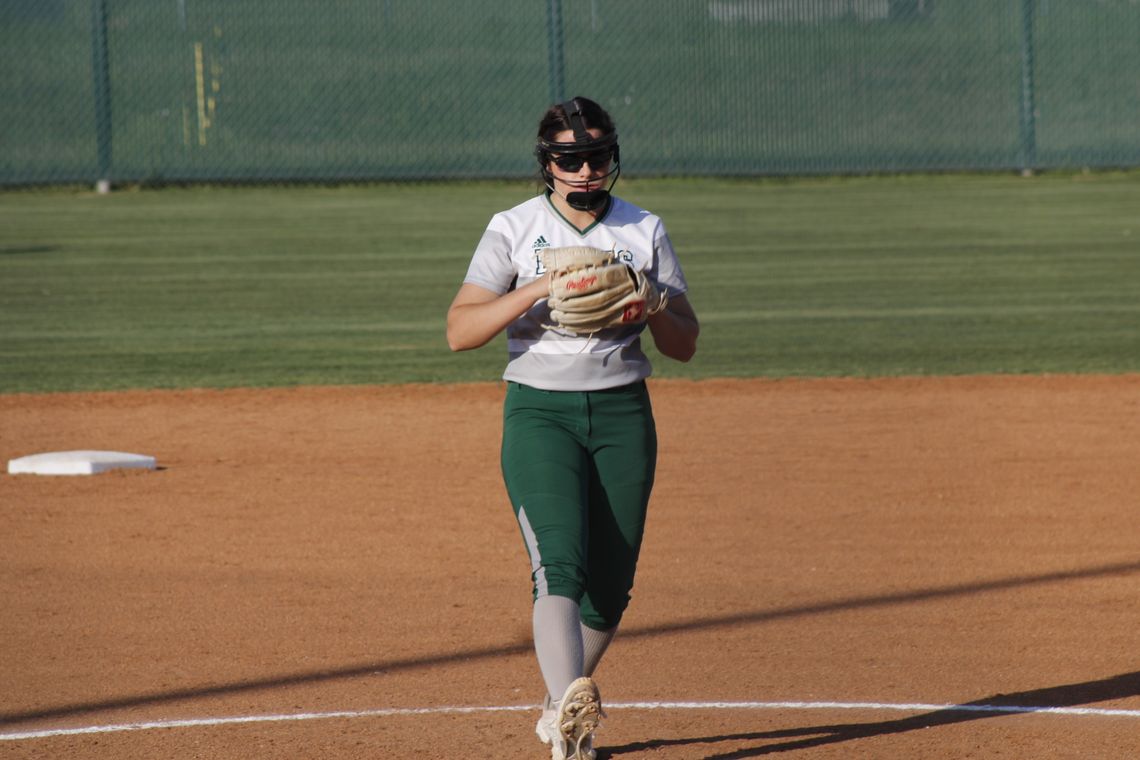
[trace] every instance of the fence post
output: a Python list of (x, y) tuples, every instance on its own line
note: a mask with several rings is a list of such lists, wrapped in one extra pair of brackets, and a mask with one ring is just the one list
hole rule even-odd
[(1021, 0), (1021, 87), (1020, 112), (1021, 172), (1024, 177), (1032, 174), (1037, 163), (1036, 136), (1035, 94), (1034, 71), (1035, 67), (1034, 54), (1034, 36), (1035, 0)]
[(97, 162), (96, 190), (100, 193), (110, 192), (112, 161), (111, 95), (107, 33), (107, 15), (106, 0), (92, 0), (92, 66)]
[(559, 103), (563, 101), (565, 88), (564, 77), (564, 62), (562, 10), (561, 0), (548, 0), (548, 50), (550, 103)]

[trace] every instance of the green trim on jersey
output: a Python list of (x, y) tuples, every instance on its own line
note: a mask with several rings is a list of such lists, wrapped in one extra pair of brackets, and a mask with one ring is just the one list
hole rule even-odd
[[(540, 193), (513, 207), (493, 215), (473, 254), (464, 282), (478, 285), (496, 294), (506, 293), (515, 279), (519, 288), (543, 276), (540, 253), (547, 247), (585, 246), (614, 251), (622, 260), (673, 295), (687, 291), (687, 284), (661, 219), (617, 196), (611, 196), (607, 214), (585, 234), (580, 233), (551, 210), (545, 193)], [(646, 322), (602, 331), (590, 337), (567, 335), (542, 327), (550, 322), (548, 301), (541, 299), (506, 327), (508, 362), (502, 378), (549, 390), (572, 391), (596, 390), (628, 384), (650, 376), (652, 368), (639, 339), (646, 327)]]
[(560, 219), (569, 227), (581, 236), (585, 236), (592, 230), (604, 221), (612, 209), (613, 205), (613, 199), (611, 195), (606, 201), (606, 205), (602, 213), (597, 216), (594, 222), (584, 228), (579, 228), (567, 219), (558, 209), (553, 203), (551, 199), (552, 191), (548, 190), (544, 193), (544, 197), (548, 206), (555, 214)]

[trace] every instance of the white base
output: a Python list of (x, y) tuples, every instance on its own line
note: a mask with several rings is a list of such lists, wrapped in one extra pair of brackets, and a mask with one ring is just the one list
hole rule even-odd
[(87, 475), (99, 473), (114, 469), (156, 469), (156, 461), (154, 457), (137, 454), (111, 451), (65, 451), (31, 455), (8, 461), (8, 474), (67, 475)]

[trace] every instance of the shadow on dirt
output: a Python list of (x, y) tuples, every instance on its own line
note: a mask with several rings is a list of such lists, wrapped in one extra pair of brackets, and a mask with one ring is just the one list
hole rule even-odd
[(1007, 694), (998, 694), (953, 707), (899, 719), (863, 723), (829, 724), (779, 730), (715, 736), (657, 740), (598, 749), (599, 760), (619, 757), (623, 754), (670, 747), (731, 742), (765, 742), (760, 746), (705, 756), (707, 760), (739, 760), (839, 743), (1009, 715), (1040, 711), (1047, 708), (1068, 707), (1131, 697), (1140, 696), (1140, 671), (1099, 680)]
[(980, 581), (880, 595), (874, 595), (793, 607), (764, 610), (658, 625), (651, 628), (623, 630), (621, 636), (624, 641), (636, 637), (653, 637), (672, 633), (764, 623), (785, 619), (827, 613), (910, 604), (917, 602), (972, 595), (998, 591), (1140, 572), (1140, 562), (1132, 561), (1076, 570), (1013, 577), (988, 581)]
[[(65, 717), (108, 710), (156, 705), (307, 684), (374, 676), (402, 671), (423, 670), (456, 663), (532, 653), (530, 637), (509, 644), (391, 661), (380, 661), (338, 668), (270, 676), (263, 679), (200, 686), (22, 711), (0, 712), (0, 724)], [(766, 623), (772, 621), (841, 611), (891, 606), (1005, 590), (1140, 572), (1140, 562), (1127, 562), (1076, 570), (1021, 576), (783, 608), (696, 619), (622, 631), (621, 639), (649, 638), (670, 634)], [(811, 746), (878, 734), (989, 717), (993, 715), (947, 711), (895, 721), (847, 726), (825, 726), (795, 731), (795, 735), (822, 733), (826, 736), (796, 740), (794, 746)], [(1052, 698), (1042, 706), (1078, 704), (1138, 694), (1136, 673), (1102, 681), (1011, 695), (1009, 699)], [(754, 735), (721, 738), (721, 740), (782, 738), (762, 733)], [(683, 743), (714, 742), (717, 737), (702, 739), (685, 739)], [(1013, 704), (992, 701), (1007, 698), (999, 696), (975, 704)], [(751, 757), (756, 755), (729, 754), (723, 758)], [(767, 746), (759, 754), (775, 751)], [(670, 739), (661, 744), (648, 746), (668, 746)]]

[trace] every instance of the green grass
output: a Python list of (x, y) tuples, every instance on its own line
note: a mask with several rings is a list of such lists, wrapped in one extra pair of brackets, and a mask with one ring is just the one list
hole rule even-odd
[[(488, 182), (341, 187), (203, 188), (119, 192), (106, 197), (64, 189), (0, 194), (0, 393), (98, 389), (479, 381), (497, 379), (506, 357), (502, 339), (478, 351), (452, 354), (444, 340), (444, 315), (489, 216), (531, 195), (531, 184)], [(655, 357), (658, 377), (882, 375), (1140, 371), (1140, 173), (1020, 177), (1005, 176), (928, 176), (772, 181), (720, 180), (622, 180), (621, 195), (662, 215), (682, 256), (703, 330), (698, 356), (685, 365)]]

